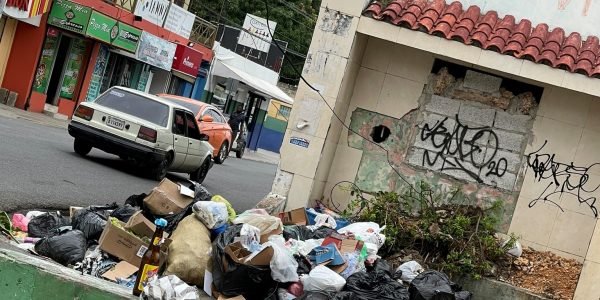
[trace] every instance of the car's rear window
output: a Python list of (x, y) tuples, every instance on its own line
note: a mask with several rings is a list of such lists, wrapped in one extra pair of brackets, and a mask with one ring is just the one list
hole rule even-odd
[(166, 96), (162, 96), (160, 97), (164, 99), (188, 109), (192, 111), (192, 112), (196, 117), (199, 113), (201, 108), (200, 105), (199, 105), (182, 100), (179, 99)]
[(99, 97), (94, 102), (98, 104), (147, 121), (162, 127), (167, 127), (169, 114), (169, 106), (151, 99), (119, 89), (114, 89)]

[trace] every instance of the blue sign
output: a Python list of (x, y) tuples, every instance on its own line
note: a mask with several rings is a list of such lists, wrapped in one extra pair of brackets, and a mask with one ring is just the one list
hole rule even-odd
[(308, 148), (310, 143), (307, 139), (296, 137), (291, 137), (290, 140), (290, 144), (291, 144), (302, 147), (307, 148)]

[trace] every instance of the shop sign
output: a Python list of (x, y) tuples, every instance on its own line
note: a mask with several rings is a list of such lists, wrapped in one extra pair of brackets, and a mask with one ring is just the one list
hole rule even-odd
[(141, 61), (156, 67), (169, 71), (171, 70), (172, 65), (176, 49), (176, 45), (163, 39), (153, 35), (147, 32), (143, 31), (140, 40), (136, 53), (137, 59)]
[(117, 37), (119, 32), (119, 28), (117, 25), (117, 20), (111, 18), (100, 13), (96, 11), (92, 11), (86, 33), (86, 35), (104, 42), (111, 44)]
[(138, 0), (134, 11), (134, 15), (139, 16), (143, 19), (162, 27), (166, 18), (169, 8), (170, 0)]
[(246, 17), (243, 26), (244, 31), (240, 33), (238, 44), (255, 49), (259, 51), (268, 53), (270, 49), (272, 39), (271, 32), (275, 33), (277, 23), (251, 14), (246, 14)]
[(178, 45), (176, 50), (172, 68), (186, 74), (196, 77), (198, 73), (202, 59), (202, 53), (201, 53), (183, 45)]
[(64, 0), (55, 0), (48, 18), (48, 24), (64, 29), (82, 34), (86, 32), (86, 30), (92, 10), (91, 8), (68, 1)]
[(164, 28), (185, 38), (189, 39), (195, 20), (196, 16), (192, 13), (178, 6), (179, 5), (171, 4), (164, 26)]
[(135, 52), (137, 48), (142, 31), (134, 27), (128, 25), (118, 21), (118, 34), (112, 43), (115, 46), (126, 50), (131, 52)]

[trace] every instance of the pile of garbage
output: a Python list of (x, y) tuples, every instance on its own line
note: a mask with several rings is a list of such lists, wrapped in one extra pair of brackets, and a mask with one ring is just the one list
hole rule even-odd
[(154, 221), (158, 219), (168, 220), (160, 244), (161, 250), (159, 272), (145, 284), (142, 296), (148, 299), (198, 299), (200, 289), (217, 299), (341, 299), (404, 299), (408, 300), (451, 299), (471, 299), (471, 292), (464, 291), (444, 274), (436, 271), (425, 271), (415, 260), (404, 263), (395, 270), (377, 254), (385, 241), (384, 228), (373, 222), (351, 223), (333, 212), (325, 209), (302, 208), (280, 213), (284, 199), (270, 195), (268, 199), (273, 205), (262, 206), (237, 214), (229, 202), (221, 196), (213, 196), (200, 184), (192, 183), (188, 186), (165, 179), (148, 194), (134, 195), (128, 198), (122, 206), (117, 204), (71, 209), (69, 218), (57, 212), (41, 212), (31, 211), (26, 214), (0, 215), (0, 229), (20, 247), (91, 276), (100, 277), (132, 289), (141, 263), (155, 231)]

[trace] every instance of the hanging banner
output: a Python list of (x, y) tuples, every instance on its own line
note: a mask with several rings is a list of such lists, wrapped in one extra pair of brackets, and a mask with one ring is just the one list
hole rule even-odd
[(56, 55), (56, 53), (58, 46), (58, 35), (54, 35), (54, 36), (49, 33), (45, 41), (42, 51), (39, 64), (36, 73), (33, 85), (33, 90), (37, 92), (45, 94), (47, 90), (48, 83)]
[(153, 35), (143, 30), (136, 53), (136, 56), (138, 60), (165, 70), (170, 71), (171, 69), (176, 49), (176, 45), (163, 39)]
[(142, 31), (141, 30), (118, 21), (118, 36), (113, 40), (112, 44), (117, 47), (121, 48), (134, 53), (137, 49), (137, 48)]
[(96, 11), (92, 11), (86, 32), (86, 35), (104, 42), (111, 44), (113, 40), (117, 38), (119, 30), (117, 24), (117, 20), (111, 18)]
[(66, 0), (55, 0), (48, 18), (48, 24), (77, 33), (84, 34), (88, 25), (92, 9)]
[(138, 0), (135, 8), (134, 15), (142, 17), (145, 20), (162, 27), (166, 18), (169, 7), (170, 1), (168, 0)]
[(110, 53), (107, 46), (101, 44), (99, 50), (98, 56), (94, 68), (89, 86), (88, 91), (86, 98), (86, 101), (93, 101), (99, 96), (101, 88), (103, 76), (106, 69)]
[(179, 5), (171, 4), (164, 26), (164, 28), (183, 37), (187, 39), (190, 37), (195, 20), (196, 16), (192, 13), (178, 6)]
[(73, 99), (73, 95), (76, 88), (79, 77), (79, 73), (82, 69), (86, 48), (86, 44), (85, 40), (81, 39), (73, 39), (70, 49), (63, 76), (62, 83), (60, 91), (60, 97), (67, 99)]

